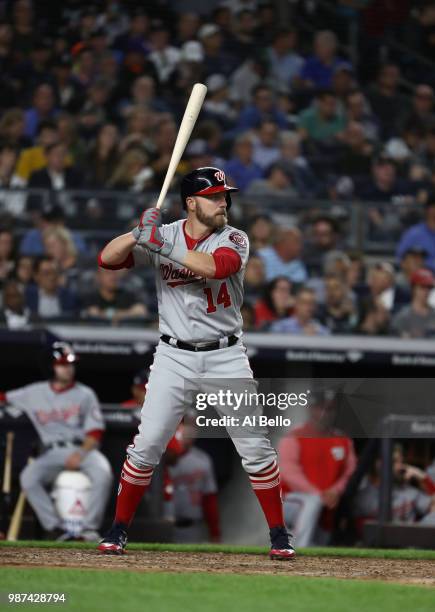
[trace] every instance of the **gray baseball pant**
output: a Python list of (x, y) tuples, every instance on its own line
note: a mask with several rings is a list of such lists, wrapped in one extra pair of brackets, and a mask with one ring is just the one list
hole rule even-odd
[[(65, 469), (65, 462), (67, 457), (77, 450), (76, 446), (72, 446), (53, 448), (45, 452), (35, 460), (24, 468), (20, 475), (21, 488), (25, 492), (27, 499), (35, 512), (44, 530), (50, 531), (60, 526), (60, 519), (46, 487), (54, 482), (59, 473)], [(108, 459), (97, 449), (91, 451), (85, 456), (80, 465), (80, 471), (87, 475), (92, 484), (89, 503), (89, 509), (84, 529), (97, 531), (101, 523), (108, 498), (111, 491), (113, 477), (111, 468)]]

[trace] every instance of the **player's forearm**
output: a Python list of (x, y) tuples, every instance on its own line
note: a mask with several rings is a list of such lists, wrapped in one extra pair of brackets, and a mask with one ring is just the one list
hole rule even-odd
[(207, 278), (215, 278), (216, 266), (213, 256), (209, 254), (195, 251), (187, 250), (187, 248), (176, 245), (172, 247), (171, 252), (166, 256), (173, 261), (185, 267), (197, 275)]
[(117, 237), (107, 244), (102, 251), (100, 255), (100, 260), (102, 264), (107, 266), (118, 265), (125, 261), (128, 256), (136, 245), (136, 241), (131, 232), (127, 233)]
[(215, 262), (213, 256), (207, 253), (202, 253), (194, 251), (187, 251), (184, 260), (184, 266), (196, 274), (203, 277), (208, 278), (214, 278), (216, 271), (216, 267)]

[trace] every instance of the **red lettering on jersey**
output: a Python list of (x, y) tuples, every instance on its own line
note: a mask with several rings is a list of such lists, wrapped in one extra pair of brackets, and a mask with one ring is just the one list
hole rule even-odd
[[(173, 288), (183, 285), (189, 284), (200, 281), (204, 280), (203, 278), (198, 276), (193, 272), (185, 268), (178, 268), (174, 267), (172, 263), (168, 264), (161, 264), (160, 269), (162, 280), (169, 281), (169, 279), (176, 281), (177, 282), (167, 282), (167, 286)], [(184, 279), (182, 280), (175, 280), (177, 279)]]
[[(221, 305), (225, 308), (231, 307), (231, 297), (228, 291), (227, 285), (225, 281), (221, 285), (218, 292), (216, 302), (217, 305)], [(212, 289), (206, 286), (203, 290), (206, 296), (207, 300), (207, 308), (206, 313), (209, 314), (216, 312), (217, 308), (214, 303)]]
[(191, 471), (193, 472), (178, 475), (173, 477), (173, 481), (174, 485), (179, 485), (183, 484), (188, 485), (193, 485), (195, 482), (203, 480), (205, 474), (204, 470), (196, 469)]
[(78, 415), (80, 411), (80, 405), (72, 405), (72, 406), (60, 409), (59, 408), (55, 408), (49, 411), (39, 410), (35, 412), (36, 417), (40, 424), (44, 425), (51, 422), (68, 421), (69, 419)]

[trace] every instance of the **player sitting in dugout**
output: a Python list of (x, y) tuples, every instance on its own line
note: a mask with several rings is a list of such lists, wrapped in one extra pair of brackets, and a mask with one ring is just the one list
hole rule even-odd
[(69, 344), (62, 342), (57, 342), (53, 344), (51, 362), (54, 376), (49, 380), (34, 383), (2, 394), (0, 399), (24, 412), (32, 423), (40, 439), (42, 451), (39, 456), (26, 466), (20, 475), (21, 487), (45, 532), (45, 539), (72, 540), (76, 536), (66, 531), (47, 488), (53, 484), (59, 474), (65, 470), (79, 470), (87, 476), (92, 484), (88, 510), (84, 518), (84, 524), (79, 539), (90, 541), (98, 541), (101, 537), (98, 533), (112, 486), (113, 478), (109, 461), (98, 449), (105, 427), (104, 421), (98, 400), (93, 390), (75, 380), (75, 365), (77, 358)]
[[(403, 448), (400, 444), (396, 444), (393, 453), (392, 465), (393, 475), (393, 482), (391, 506), (393, 522), (402, 522), (413, 523), (417, 521), (420, 525), (435, 525), (435, 488), (429, 474), (418, 468), (405, 463)], [(366, 521), (376, 519), (379, 511), (380, 495), (380, 460), (376, 459), (371, 471), (362, 482), (359, 489), (354, 502), (354, 514), (356, 519), (358, 531), (362, 534), (362, 527)]]
[(356, 458), (352, 440), (344, 434), (332, 427), (336, 413), (336, 401), (332, 392), (310, 394), (309, 417), (305, 423), (293, 429), (281, 439), (278, 449), (279, 462), (281, 474), (285, 519), (287, 525), (293, 529), (296, 545), (300, 547), (328, 544), (331, 535), (334, 511), (337, 506), (350, 478), (356, 467)]

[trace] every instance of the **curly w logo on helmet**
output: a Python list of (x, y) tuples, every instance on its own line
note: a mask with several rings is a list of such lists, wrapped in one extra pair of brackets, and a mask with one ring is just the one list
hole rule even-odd
[(215, 172), (215, 176), (218, 181), (226, 183), (225, 182), (225, 174), (222, 170), (218, 170), (220, 171)]

